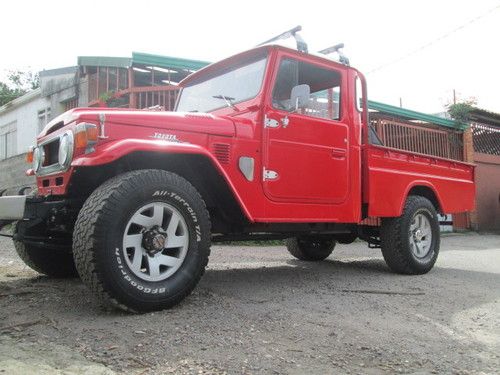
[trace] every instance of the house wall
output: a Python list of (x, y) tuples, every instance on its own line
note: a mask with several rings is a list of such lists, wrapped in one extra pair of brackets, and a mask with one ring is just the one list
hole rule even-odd
[(17, 147), (17, 153), (19, 154), (28, 152), (29, 146), (34, 144), (38, 131), (38, 111), (43, 110), (48, 107), (50, 107), (50, 102), (47, 98), (43, 98), (39, 94), (33, 96), (33, 98), (27, 102), (23, 103), (18, 106), (13, 106), (12, 109), (7, 108), (3, 111), (0, 111), (0, 127), (1, 127), (10, 123), (16, 123), (17, 135), (17, 139), (16, 143)]
[(0, 113), (0, 128), (9, 124), (15, 124), (16, 130), (16, 148), (17, 154), (6, 159), (0, 160), (0, 191), (8, 188), (8, 193), (17, 192), (20, 187), (33, 184), (35, 180), (31, 177), (27, 177), (24, 173), (28, 166), (25, 161), (25, 154), (31, 145), (35, 144), (36, 137), (38, 132), (38, 111), (42, 110), (50, 106), (50, 102), (48, 99), (41, 97), (40, 92), (36, 92), (28, 93), (28, 99), (20, 99), (21, 103), (13, 101), (10, 107), (4, 106)]
[(52, 119), (65, 112), (66, 109), (65, 102), (78, 98), (78, 72), (77, 67), (68, 67), (40, 72), (40, 79), (41, 95), (49, 99), (50, 100), (51, 114)]

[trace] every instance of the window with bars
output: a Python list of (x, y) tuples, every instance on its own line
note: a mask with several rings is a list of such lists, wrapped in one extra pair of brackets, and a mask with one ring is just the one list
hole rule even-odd
[(91, 102), (99, 99), (100, 96), (107, 93), (127, 89), (128, 87), (128, 69), (124, 68), (106, 67), (89, 67), (89, 80), (88, 101)]
[(493, 155), (500, 155), (500, 128), (479, 123), (472, 123), (471, 125), (473, 137), (473, 143), (475, 152)]
[(74, 99), (69, 100), (65, 102), (64, 101), (64, 105), (65, 111), (71, 110), (72, 109), (78, 107), (78, 98), (74, 98)]
[(15, 121), (6, 125), (0, 127), (0, 160), (6, 159), (16, 155), (17, 153), (17, 126)]

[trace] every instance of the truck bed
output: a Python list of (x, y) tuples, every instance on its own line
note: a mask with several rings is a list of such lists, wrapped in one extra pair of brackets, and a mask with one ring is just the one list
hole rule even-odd
[(475, 194), (474, 175), (474, 165), (467, 163), (376, 145), (370, 145), (365, 148), (364, 190), (363, 197), (364, 203), (368, 203), (368, 215), (375, 217), (391, 217), (401, 215), (405, 198), (412, 189), (419, 189), (432, 190), (439, 204), (439, 211), (443, 213), (454, 213), (470, 211), (474, 209)]

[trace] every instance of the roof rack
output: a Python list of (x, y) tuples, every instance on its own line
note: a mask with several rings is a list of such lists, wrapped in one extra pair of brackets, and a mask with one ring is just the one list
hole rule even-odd
[(257, 45), (259, 46), (283, 39), (287, 39), (293, 37), (296, 41), (297, 46), (297, 50), (304, 53), (308, 53), (308, 48), (307, 44), (298, 33), (303, 28), (299, 25), (295, 27), (276, 36)]
[(339, 57), (339, 62), (343, 64), (348, 66), (350, 65), (349, 60), (343, 53), (340, 49), (344, 48), (344, 43), (340, 43), (333, 46), (324, 49), (319, 51), (318, 52), (322, 54), (327, 55), (334, 53), (337, 53)]

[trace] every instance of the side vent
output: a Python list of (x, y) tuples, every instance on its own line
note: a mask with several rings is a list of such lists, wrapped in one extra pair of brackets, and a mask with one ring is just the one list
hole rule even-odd
[(212, 148), (213, 152), (217, 160), (222, 164), (229, 164), (230, 160), (230, 146), (229, 144), (221, 143), (213, 143)]

